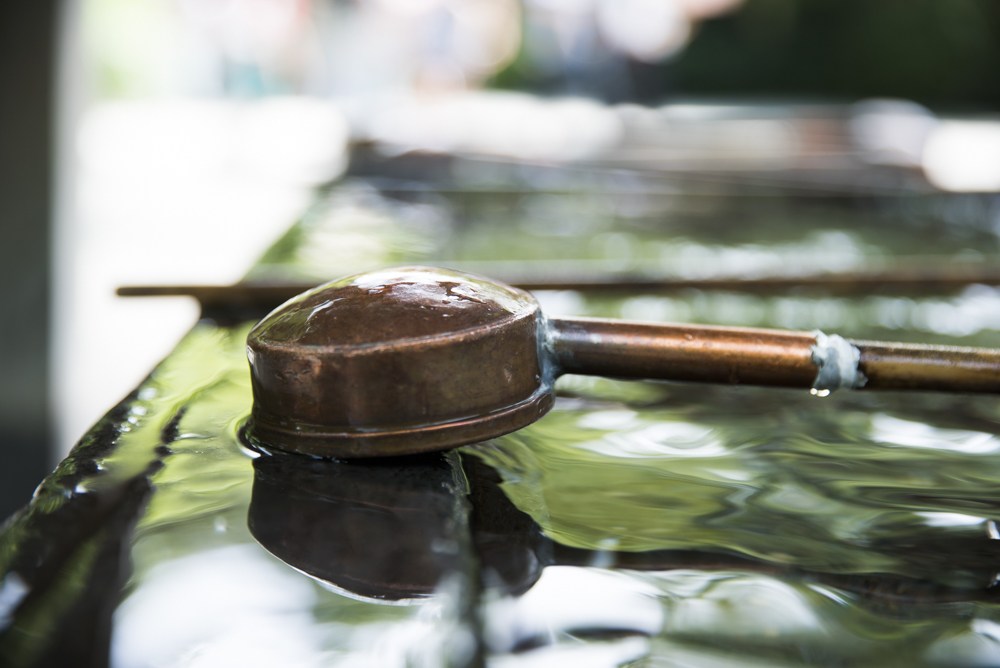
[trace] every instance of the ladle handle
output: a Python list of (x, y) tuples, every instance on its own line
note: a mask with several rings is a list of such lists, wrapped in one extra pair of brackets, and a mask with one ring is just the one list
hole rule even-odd
[[(822, 363), (817, 358), (820, 333), (713, 326), (663, 325), (611, 320), (572, 318), (553, 318), (548, 321), (548, 334), (559, 373), (791, 387), (816, 388)], [(1000, 393), (1000, 349), (857, 341), (842, 341), (855, 349), (856, 369), (852, 386), (870, 389), (901, 389), (964, 392)]]

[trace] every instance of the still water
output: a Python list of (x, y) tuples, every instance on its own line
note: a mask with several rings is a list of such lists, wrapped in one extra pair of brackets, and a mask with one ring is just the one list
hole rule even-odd
[[(110, 653), (114, 666), (800, 666), (1000, 666), (1000, 417), (995, 398), (939, 394), (839, 393), (821, 399), (799, 391), (563, 377), (554, 411), (528, 429), (444, 455), (373, 463), (329, 462), (249, 450), (239, 434), (252, 406), (244, 343), (254, 319), (208, 319), (197, 325), (131, 398), (95, 428), (110, 443), (71, 460), (41, 489), (32, 510), (7, 527), (0, 540), (5, 592), (11, 597), (13, 564), (39, 518), (108, 494), (127, 481), (147, 477), (152, 485), (123, 548), (131, 570), (120, 600), (111, 610)], [(973, 212), (875, 199), (864, 207), (821, 198), (792, 202), (768, 194), (731, 199), (654, 190), (632, 181), (556, 182), (514, 193), (490, 187), (491, 172), (470, 170), (459, 193), (397, 183), (390, 188), (347, 182), (322, 195), (315, 209), (264, 257), (251, 276), (325, 279), (369, 267), (417, 261), (500, 269), (575, 266), (606, 272), (658, 268), (679, 274), (843, 270), (909, 261), (989, 262), (1000, 254), (990, 203), (973, 202)], [(540, 294), (546, 313), (818, 329), (854, 336), (997, 346), (1000, 293), (980, 285), (947, 296), (688, 293), (597, 298), (570, 291)], [(44, 638), (44, 618), (19, 612), (2, 619), (6, 656), (37, 657), (43, 651), (11, 630)], [(89, 572), (82, 547), (78, 576), (67, 576), (59, 595), (72, 600)]]

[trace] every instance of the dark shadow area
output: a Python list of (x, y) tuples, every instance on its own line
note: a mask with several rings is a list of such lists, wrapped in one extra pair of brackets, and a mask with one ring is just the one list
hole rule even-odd
[(3, 3), (0, 7), (0, 310), (0, 369), (4, 370), (0, 387), (0, 452), (4, 463), (0, 470), (0, 519), (28, 501), (32, 491), (47, 471), (52, 433), (49, 406), (50, 264), (53, 155), (55, 41), (59, 3), (53, 0), (27, 3)]
[(1000, 103), (1000, 89), (995, 84), (995, 74), (1000, 64), (1000, 44), (995, 37), (1000, 24), (1000, 4), (979, 0), (955, 0), (945, 3), (930, 0), (909, 0), (872, 3), (861, 0), (751, 0), (737, 13), (705, 22), (687, 50), (670, 66), (676, 88), (686, 94), (771, 95), (850, 100), (867, 97), (900, 97), (938, 108), (994, 107)]
[(531, 50), (523, 48), (516, 61), (492, 79), (493, 86), (544, 93), (566, 93), (593, 96), (609, 102), (663, 103), (672, 97), (720, 96), (745, 100), (749, 97), (851, 101), (870, 97), (907, 99), (941, 110), (990, 109), (1000, 104), (1000, 89), (993, 84), (1000, 61), (1000, 42), (995, 37), (1000, 25), (1000, 4), (986, 0), (892, 0), (874, 3), (863, 0), (749, 0), (734, 11), (708, 19), (695, 26), (689, 43), (680, 52), (660, 62), (643, 62), (603, 51), (584, 64), (560, 69), (545, 66)]

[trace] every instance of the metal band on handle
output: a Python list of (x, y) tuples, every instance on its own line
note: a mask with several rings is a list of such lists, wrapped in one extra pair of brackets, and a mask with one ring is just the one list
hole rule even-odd
[(818, 372), (811, 389), (812, 394), (825, 396), (836, 390), (843, 388), (854, 389), (864, 387), (868, 379), (860, 369), (861, 351), (846, 339), (836, 334), (828, 335), (818, 330), (814, 332), (816, 341), (811, 350), (813, 364), (817, 366)]

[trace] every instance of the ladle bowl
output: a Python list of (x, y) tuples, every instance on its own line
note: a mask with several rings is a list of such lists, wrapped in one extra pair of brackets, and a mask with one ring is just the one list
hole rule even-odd
[(550, 379), (546, 379), (539, 335), (540, 310), (535, 299), (523, 291), (462, 274), (423, 268), (402, 268), (354, 276), (323, 285), (285, 303), (258, 324), (247, 337), (254, 401), (250, 438), (281, 449), (343, 458), (405, 454), (444, 449), (512, 431), (534, 422), (552, 406)]
[(904, 389), (1000, 393), (1000, 350), (855, 341), (816, 332), (640, 323), (595, 319), (545, 318), (533, 296), (516, 288), (465, 273), (422, 267), (405, 267), (351, 276), (320, 286), (286, 302), (257, 324), (247, 337), (254, 405), (247, 433), (253, 445), (325, 457), (344, 458), (403, 455), (445, 449), (492, 438), (531, 424), (552, 407), (554, 378), (563, 373), (808, 388), (820, 395), (841, 388)]

